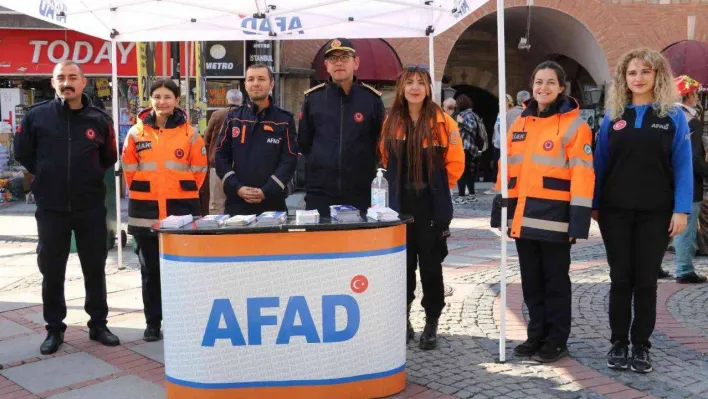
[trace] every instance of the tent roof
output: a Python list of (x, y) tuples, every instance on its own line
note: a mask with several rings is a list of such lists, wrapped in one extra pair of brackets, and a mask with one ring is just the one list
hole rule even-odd
[(308, 39), (325, 39), (335, 37), (360, 38), (423, 37), (432, 31), (434, 35), (441, 34), (488, 0), (285, 0), (34, 0), (0, 0), (0, 5), (45, 21), (108, 40), (113, 38), (117, 41), (181, 41), (278, 39), (285, 40)]

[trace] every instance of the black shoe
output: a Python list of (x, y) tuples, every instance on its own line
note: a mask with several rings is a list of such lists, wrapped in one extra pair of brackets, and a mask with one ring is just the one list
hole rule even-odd
[(671, 274), (667, 271), (662, 268), (661, 267), (658, 277), (659, 279), (663, 279), (671, 277)]
[(618, 370), (627, 370), (629, 366), (628, 352), (629, 353), (628, 345), (619, 342), (615, 342), (610, 350), (607, 355), (607, 367)]
[(49, 330), (47, 336), (45, 340), (40, 347), (40, 351), (42, 355), (47, 355), (55, 353), (64, 341), (64, 333), (60, 331), (56, 330)]
[(158, 327), (153, 326), (149, 326), (145, 329), (144, 333), (144, 337), (143, 339), (148, 342), (150, 342), (157, 341), (161, 339), (161, 335), (160, 328)]
[(428, 319), (426, 316), (426, 324), (422, 333), (419, 340), (419, 348), (423, 350), (431, 350), (437, 348), (437, 340), (438, 318), (434, 318)]
[(543, 345), (543, 341), (539, 340), (531, 339), (527, 339), (526, 341), (519, 345), (514, 348), (514, 355), (518, 357), (530, 357), (534, 355)]
[(691, 272), (683, 276), (677, 277), (676, 278), (676, 282), (680, 284), (700, 284), (708, 282), (708, 278), (704, 276), (698, 276), (695, 272)]
[(107, 327), (99, 327), (95, 328), (91, 328), (89, 332), (89, 338), (92, 340), (97, 341), (106, 346), (116, 346), (120, 345), (120, 341), (118, 337), (112, 333), (110, 331)]
[(537, 351), (536, 354), (532, 356), (532, 360), (542, 363), (553, 363), (566, 356), (568, 356), (568, 349), (566, 345), (558, 345), (551, 342), (546, 341), (539, 351)]
[(632, 347), (631, 370), (638, 373), (648, 373), (653, 370), (649, 353), (649, 349), (645, 346), (641, 345), (636, 345)]

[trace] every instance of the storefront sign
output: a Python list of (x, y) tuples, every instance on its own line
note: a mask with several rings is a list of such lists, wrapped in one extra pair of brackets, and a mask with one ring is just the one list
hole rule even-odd
[(244, 41), (225, 41), (223, 42), (206, 42), (205, 51), (205, 69), (207, 77), (218, 76), (223, 77), (227, 76), (232, 77), (241, 77), (245, 75), (244, 64)]
[(207, 81), (207, 91), (208, 97), (207, 106), (211, 108), (214, 107), (226, 107), (228, 104), (226, 97), (226, 92), (232, 88), (232, 84), (228, 83)]
[(273, 41), (247, 41), (247, 65), (249, 66), (255, 64), (264, 64), (268, 66), (272, 69), (274, 68)]

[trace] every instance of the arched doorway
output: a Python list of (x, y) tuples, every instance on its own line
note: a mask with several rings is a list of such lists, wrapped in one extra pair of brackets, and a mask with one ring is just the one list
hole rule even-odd
[[(540, 62), (548, 60), (559, 62), (564, 68), (568, 76), (567, 84), (570, 95), (576, 98), (582, 107), (593, 108), (586, 93), (587, 89), (601, 87), (610, 80), (610, 72), (605, 53), (595, 37), (584, 24), (569, 14), (552, 8), (536, 6), (510, 7), (505, 10), (506, 38), (506, 75), (507, 91), (515, 100), (517, 91), (524, 90), (530, 91), (531, 73)], [(450, 52), (444, 71), (444, 81), (460, 92), (467, 90), (474, 96), (475, 110), (484, 121), (491, 139), (498, 110), (498, 98), (506, 93), (499, 93), (498, 82), (498, 71), (496, 11), (484, 16), (472, 24), (461, 34)], [(484, 154), (481, 172), (488, 181), (490, 163), (483, 161), (491, 158), (491, 154)], [(531, 48), (518, 48), (521, 37), (527, 38)]]
[(452, 88), (456, 90), (455, 94), (455, 98), (463, 94), (467, 95), (473, 102), (473, 110), (482, 120), (485, 126), (488, 136), (489, 146), (489, 150), (482, 154), (480, 162), (480, 167), (481, 173), (477, 176), (485, 181), (491, 181), (495, 178), (491, 174), (492, 168), (487, 167), (492, 160), (493, 153), (492, 148), (492, 141), (495, 123), (498, 112), (498, 100), (497, 96), (486, 89), (470, 85), (465, 84), (452, 86)]

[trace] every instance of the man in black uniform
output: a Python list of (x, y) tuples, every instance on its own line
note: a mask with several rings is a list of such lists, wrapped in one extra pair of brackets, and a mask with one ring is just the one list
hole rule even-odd
[(245, 87), (250, 100), (246, 104), (229, 112), (218, 136), (215, 158), (215, 167), (218, 177), (222, 180), (226, 197), (225, 212), (230, 215), (240, 215), (257, 214), (268, 211), (287, 211), (285, 200), (287, 195), (286, 186), (294, 174), (297, 162), (297, 147), (295, 126), (292, 114), (274, 105), (269, 94), (274, 86), (273, 73), (266, 64), (254, 64), (247, 69)]
[(305, 92), (306, 97), (301, 111), (298, 134), (298, 144), (307, 161), (306, 176), (306, 209), (318, 209), (321, 216), (329, 217), (329, 205), (352, 205), (365, 212), (370, 207), (370, 186), (375, 174), (377, 159), (377, 147), (385, 114), (380, 92), (358, 81), (354, 74), (360, 64), (353, 45), (348, 39), (339, 38), (331, 41), (326, 45), (325, 64), (330, 77), (329, 81), (314, 87)]
[(43, 276), (42, 292), (44, 317), (48, 334), (40, 349), (42, 355), (56, 352), (62, 343), (66, 326), (63, 321), (67, 313), (64, 292), (65, 271), (70, 249), (71, 234), (73, 230), (84, 279), (86, 292), (85, 309), (90, 316), (88, 324), (90, 338), (109, 346), (119, 345), (119, 339), (106, 328), (108, 313), (105, 268), (107, 253), (107, 234), (104, 178), (105, 172), (115, 164), (117, 157), (112, 119), (105, 112), (95, 107), (87, 95), (82, 93), (87, 81), (79, 65), (69, 60), (55, 65), (52, 81), (57, 97), (53, 100), (42, 102), (29, 109), (15, 137), (14, 144), (15, 157), (34, 177), (32, 188), (37, 206), (36, 216), (39, 238), (37, 250), (39, 269)]

